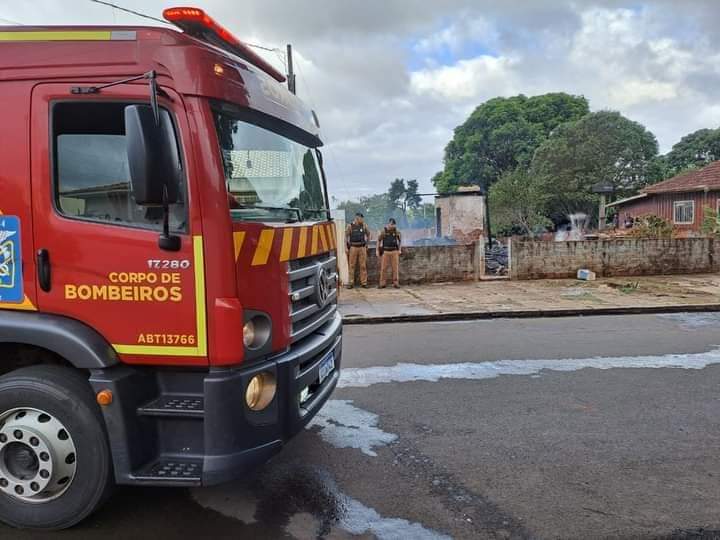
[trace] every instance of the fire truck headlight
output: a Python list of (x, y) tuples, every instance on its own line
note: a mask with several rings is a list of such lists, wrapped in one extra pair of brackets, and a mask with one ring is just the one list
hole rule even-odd
[(274, 374), (267, 372), (262, 372), (253, 376), (250, 380), (247, 387), (245, 396), (247, 407), (254, 411), (260, 411), (266, 408), (274, 399), (276, 391), (276, 380)]
[(269, 339), (271, 334), (270, 327), (270, 322), (268, 318), (260, 316), (255, 316), (246, 322), (243, 328), (243, 340), (245, 347), (251, 350), (255, 350), (259, 349), (265, 345)]

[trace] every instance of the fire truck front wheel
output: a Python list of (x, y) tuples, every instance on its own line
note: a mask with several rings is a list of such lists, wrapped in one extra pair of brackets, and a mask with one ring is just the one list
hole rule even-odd
[(15, 371), (0, 377), (0, 520), (15, 527), (41, 529), (62, 529), (74, 525), (92, 513), (106, 499), (112, 485), (112, 471), (111, 458), (102, 417), (88, 381), (79, 373), (67, 368), (52, 366), (33, 366)]

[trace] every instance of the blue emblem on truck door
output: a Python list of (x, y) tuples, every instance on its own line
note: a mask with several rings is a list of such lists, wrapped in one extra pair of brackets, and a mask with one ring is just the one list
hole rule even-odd
[(20, 222), (18, 217), (0, 215), (0, 303), (22, 303), (24, 298), (21, 261), (21, 255)]

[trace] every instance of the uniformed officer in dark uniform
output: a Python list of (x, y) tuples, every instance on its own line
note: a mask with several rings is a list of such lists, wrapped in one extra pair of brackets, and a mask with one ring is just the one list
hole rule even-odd
[(392, 269), (392, 277), (393, 287), (399, 288), (399, 258), (401, 254), (401, 236), (396, 227), (396, 219), (390, 218), (388, 224), (380, 234), (377, 243), (377, 255), (381, 260), (381, 265), (379, 285), (380, 288), (385, 288), (386, 284), (386, 270), (389, 265)]
[(347, 285), (349, 289), (353, 288), (355, 280), (355, 270), (357, 264), (359, 266), (360, 274), (360, 283), (363, 288), (367, 288), (367, 244), (370, 238), (370, 233), (368, 228), (364, 221), (364, 217), (361, 212), (356, 213), (354, 221), (346, 227), (346, 243), (349, 253), (349, 281)]

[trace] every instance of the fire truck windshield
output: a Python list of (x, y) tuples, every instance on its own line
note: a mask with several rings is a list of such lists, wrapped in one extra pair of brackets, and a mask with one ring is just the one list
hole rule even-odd
[(231, 204), (231, 213), (234, 220), (273, 221), (299, 221), (324, 219), (326, 214), (322, 178), (315, 150), (269, 130), (247, 122), (224, 112), (215, 112), (215, 122), (220, 144), (226, 182)]

